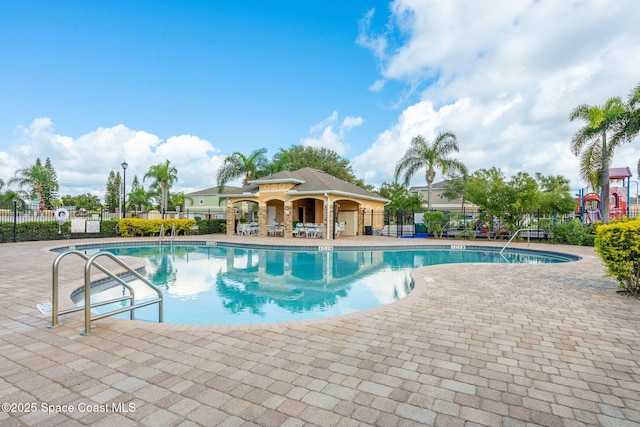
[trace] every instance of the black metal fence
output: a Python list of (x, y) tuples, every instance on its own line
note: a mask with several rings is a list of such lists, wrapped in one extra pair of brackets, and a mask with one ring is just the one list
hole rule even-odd
[[(122, 217), (121, 212), (97, 211), (88, 211), (69, 206), (50, 208), (36, 204), (23, 204), (15, 203), (12, 209), (0, 209), (0, 243), (65, 239), (112, 237), (117, 235), (117, 223)], [(215, 223), (209, 227), (207, 231), (220, 229), (219, 221), (213, 221), (224, 217), (224, 209), (189, 209), (182, 211), (161, 212), (157, 211), (143, 212), (131, 210), (126, 211), (126, 218), (157, 219), (186, 218), (197, 220), (211, 220)]]
[(566, 222), (574, 219), (575, 215), (542, 215), (540, 211), (514, 216), (506, 214), (500, 217), (487, 215), (478, 209), (465, 207), (458, 209), (423, 211), (392, 211), (388, 210), (384, 212), (384, 228), (373, 231), (375, 234), (394, 237), (435, 237), (486, 238), (502, 238), (507, 239), (520, 229), (519, 235), (525, 238), (546, 239), (550, 237), (553, 229), (557, 224)]
[(52, 209), (47, 209), (43, 206), (37, 204), (31, 205), (22, 205), (15, 203), (13, 209), (0, 209), (0, 243), (81, 238), (94, 237), (115, 237), (118, 215), (107, 212), (88, 212), (84, 210), (77, 210), (73, 207), (59, 207)]
[[(419, 237), (508, 238), (519, 229), (526, 229), (519, 234), (524, 237), (544, 239), (549, 237), (555, 225), (573, 219), (573, 215), (561, 216), (541, 215), (539, 211), (511, 218), (507, 215), (500, 217), (491, 217), (476, 208), (462, 207), (458, 209), (426, 211), (393, 211), (387, 210), (383, 213), (366, 212), (372, 218), (365, 218), (365, 224), (384, 224), (382, 228), (366, 227), (365, 234), (373, 234), (394, 237)], [(117, 235), (117, 223), (122, 216), (119, 212), (113, 213), (105, 211), (89, 212), (69, 207), (46, 209), (38, 205), (26, 205), (20, 206), (16, 204), (13, 209), (0, 209), (0, 243), (12, 242), (99, 237), (111, 237)], [(224, 218), (224, 210), (220, 209), (188, 209), (182, 212), (178, 211), (162, 213), (156, 211), (148, 212), (127, 211), (127, 217), (154, 219), (184, 218), (210, 220)], [(375, 215), (384, 215), (384, 218), (374, 218)], [(58, 216), (62, 209), (64, 211), (62, 217)]]

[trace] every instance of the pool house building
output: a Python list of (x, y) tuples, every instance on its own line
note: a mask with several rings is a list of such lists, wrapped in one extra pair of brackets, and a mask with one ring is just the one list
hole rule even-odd
[[(377, 194), (335, 177), (323, 171), (312, 168), (303, 168), (293, 171), (284, 171), (249, 181), (248, 185), (223, 195), (227, 199), (226, 212), (227, 234), (255, 235), (260, 236), (278, 236), (286, 238), (299, 237), (309, 237), (331, 239), (339, 235), (358, 235), (371, 234), (373, 230), (380, 229), (384, 226), (384, 206), (390, 202)], [(248, 202), (249, 210), (249, 222), (242, 222), (243, 210), (241, 206)]]

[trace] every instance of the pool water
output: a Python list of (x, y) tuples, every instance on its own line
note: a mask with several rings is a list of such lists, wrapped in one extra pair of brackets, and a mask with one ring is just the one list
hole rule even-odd
[[(118, 256), (132, 256), (147, 259), (146, 277), (164, 291), (164, 322), (182, 324), (249, 324), (278, 322), (320, 318), (358, 311), (394, 302), (408, 294), (412, 288), (409, 271), (422, 266), (455, 263), (550, 263), (567, 261), (567, 257), (555, 256), (549, 253), (506, 252), (502, 254), (489, 248), (474, 250), (430, 249), (408, 250), (354, 250), (316, 251), (263, 249), (194, 245), (153, 246), (102, 248)], [(92, 295), (92, 303), (123, 295), (123, 286), (102, 285), (104, 289)], [(156, 304), (136, 310), (136, 320), (158, 321), (158, 312)], [(137, 300), (154, 297), (155, 293), (139, 282), (133, 281), (129, 284), (134, 286)], [(83, 301), (83, 293), (77, 292), (71, 297), (80, 305)], [(115, 306), (106, 306), (100, 311), (111, 310)], [(128, 313), (116, 317), (128, 318)]]

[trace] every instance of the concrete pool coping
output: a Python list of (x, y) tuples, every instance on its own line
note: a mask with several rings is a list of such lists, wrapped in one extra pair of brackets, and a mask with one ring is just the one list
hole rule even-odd
[[(640, 422), (640, 389), (637, 385), (640, 359), (640, 308), (637, 300), (616, 294), (616, 284), (604, 275), (602, 264), (591, 248), (531, 243), (531, 249), (571, 253), (583, 258), (571, 263), (535, 265), (440, 265), (413, 270), (416, 289), (407, 297), (390, 305), (332, 318), (265, 325), (174, 325), (106, 319), (94, 322), (95, 334), (81, 337), (82, 313), (62, 317), (63, 326), (48, 330), (49, 318), (38, 311), (35, 305), (51, 299), (51, 266), (56, 255), (48, 249), (69, 244), (132, 240), (110, 239), (106, 240), (39, 242), (0, 245), (1, 276), (0, 389), (3, 404), (36, 403), (36, 412), (0, 413), (2, 424), (130, 425), (310, 425), (463, 425), (466, 421), (482, 425), (632, 425)], [(503, 246), (505, 242), (414, 239), (365, 236), (329, 241), (334, 246), (449, 244)], [(232, 237), (212, 235), (204, 240), (282, 245), (282, 238)], [(66, 270), (60, 273), (65, 286), (79, 280)], [(307, 239), (286, 239), (286, 245), (310, 245)], [(202, 240), (201, 235), (176, 240)], [(527, 243), (511, 243), (512, 247), (527, 247)], [(136, 411), (123, 412), (129, 403)]]

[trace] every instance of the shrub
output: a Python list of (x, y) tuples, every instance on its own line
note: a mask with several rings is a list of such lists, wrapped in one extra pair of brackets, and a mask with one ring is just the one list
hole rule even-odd
[(443, 212), (437, 211), (430, 212), (424, 212), (424, 221), (427, 228), (427, 232), (431, 235), (442, 235), (443, 230), (444, 226), (445, 216)]
[(110, 219), (112, 220), (105, 220), (101, 221), (100, 228), (101, 226), (101, 232), (103, 235), (112, 236), (116, 236), (116, 229), (118, 225), (119, 221), (120, 220), (114, 219)]
[[(60, 229), (57, 221), (47, 221), (45, 222), (25, 222), (16, 224), (16, 235), (17, 241), (34, 241), (55, 240), (67, 237), (70, 231), (70, 222), (63, 223)], [(7, 222), (5, 223), (0, 223), (0, 242), (4, 243), (13, 241), (13, 236), (14, 224)]]
[(588, 246), (593, 246), (594, 235), (596, 225), (585, 228), (580, 219), (574, 219), (567, 223), (561, 223), (556, 225), (553, 229), (553, 241), (557, 243), (564, 243), (573, 245)]
[(634, 220), (632, 221), (622, 221), (600, 226), (597, 229), (595, 240), (595, 250), (602, 258), (607, 268), (607, 274), (616, 278), (619, 284), (619, 290), (636, 295), (640, 294), (640, 220)]
[(205, 220), (197, 220), (196, 222), (198, 230), (198, 234), (203, 235), (203, 234), (224, 233), (226, 232), (226, 219), (209, 219)]
[(149, 220), (134, 218), (124, 218), (118, 222), (120, 234), (124, 237), (141, 236), (159, 234), (162, 225), (164, 224), (164, 235), (170, 234), (172, 228), (175, 223), (175, 234), (177, 235), (181, 233), (185, 235), (189, 234), (192, 227), (196, 226), (196, 221), (191, 219), (165, 219)]

